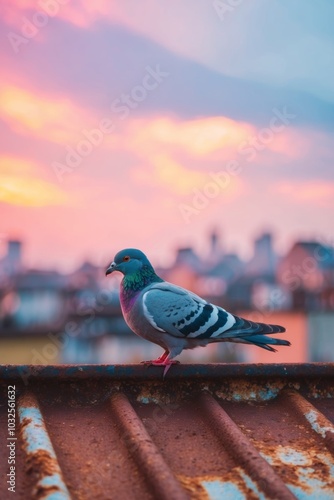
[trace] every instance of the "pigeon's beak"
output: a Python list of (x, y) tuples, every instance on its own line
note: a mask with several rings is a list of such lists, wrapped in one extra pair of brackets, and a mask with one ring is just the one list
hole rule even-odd
[(114, 262), (113, 261), (107, 269), (105, 275), (106, 273), (106, 276), (112, 273), (116, 268), (116, 263)]

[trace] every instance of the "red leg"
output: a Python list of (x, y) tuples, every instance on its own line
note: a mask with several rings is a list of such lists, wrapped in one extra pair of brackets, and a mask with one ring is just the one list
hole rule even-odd
[(170, 359), (169, 360), (170, 353), (166, 350), (160, 357), (155, 360), (145, 361), (141, 362), (143, 364), (151, 366), (164, 366), (163, 379), (164, 379), (171, 366), (174, 364), (178, 364), (181, 362)]
[(167, 352), (166, 350), (160, 357), (155, 360), (144, 361), (140, 363), (147, 365), (159, 366), (164, 363), (165, 360), (169, 354), (168, 350)]

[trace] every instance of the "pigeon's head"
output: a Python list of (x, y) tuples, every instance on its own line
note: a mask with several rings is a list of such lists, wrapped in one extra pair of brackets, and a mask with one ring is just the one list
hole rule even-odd
[(106, 270), (106, 275), (108, 275), (115, 271), (119, 271), (124, 275), (129, 275), (137, 273), (141, 269), (145, 266), (151, 267), (151, 265), (144, 253), (137, 249), (133, 249), (125, 249), (121, 251), (116, 254), (114, 260)]

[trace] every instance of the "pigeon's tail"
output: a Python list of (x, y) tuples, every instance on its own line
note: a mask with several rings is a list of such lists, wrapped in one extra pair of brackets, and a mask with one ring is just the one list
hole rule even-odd
[(255, 345), (262, 348), (272, 352), (276, 352), (277, 350), (270, 346), (275, 345), (285, 346), (289, 346), (292, 344), (288, 341), (283, 339), (277, 339), (269, 337), (265, 335), (248, 335), (248, 336), (229, 339), (232, 342), (237, 342), (247, 344)]
[(269, 337), (268, 335), (285, 332), (285, 328), (279, 325), (261, 323), (257, 323), (235, 316), (234, 315), (236, 322), (231, 329), (225, 332), (224, 338), (229, 341), (239, 343), (252, 344), (267, 350), (274, 352), (276, 352), (272, 345), (290, 346), (292, 344), (287, 340)]

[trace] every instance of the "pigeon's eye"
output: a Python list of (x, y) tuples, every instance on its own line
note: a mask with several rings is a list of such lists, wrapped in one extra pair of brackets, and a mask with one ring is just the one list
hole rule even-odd
[(130, 257), (128, 256), (124, 256), (123, 259), (124, 262), (126, 262), (130, 260)]

